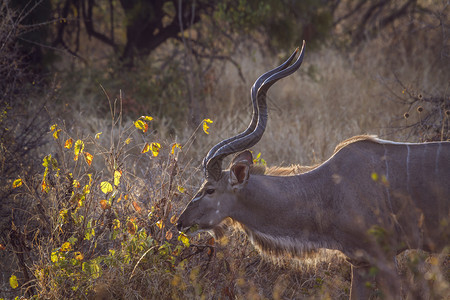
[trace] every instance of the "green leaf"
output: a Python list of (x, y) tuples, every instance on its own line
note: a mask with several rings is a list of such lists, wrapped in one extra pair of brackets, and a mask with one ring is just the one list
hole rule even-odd
[(87, 228), (85, 234), (85, 238), (83, 239), (87, 240), (91, 240), (95, 235), (95, 230), (92, 223), (92, 220), (89, 220), (87, 226)]

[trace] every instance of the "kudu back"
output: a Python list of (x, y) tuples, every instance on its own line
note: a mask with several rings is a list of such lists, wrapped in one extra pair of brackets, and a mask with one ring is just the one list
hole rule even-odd
[[(265, 255), (272, 257), (289, 256), (300, 260), (306, 255), (328, 249), (342, 252), (352, 267), (352, 282), (350, 299), (367, 299), (370, 292), (365, 283), (370, 280), (369, 271), (371, 266), (378, 268), (376, 280), (385, 294), (397, 298), (400, 294), (400, 282), (396, 275), (394, 256), (406, 249), (421, 249), (432, 252), (448, 251), (450, 231), (450, 142), (414, 143), (400, 143), (383, 140), (370, 136), (358, 136), (342, 142), (331, 157), (319, 166), (303, 169), (283, 169), (267, 174), (261, 173), (253, 164), (253, 157), (248, 149), (256, 144), (263, 135), (267, 122), (266, 92), (275, 82), (295, 72), (301, 65), (304, 53), (304, 43), (299, 56), (293, 64), (298, 48), (283, 64), (259, 77), (251, 89), (253, 115), (249, 126), (244, 132), (221, 142), (212, 148), (203, 160), (203, 165), (206, 179), (197, 193), (179, 217), (178, 230), (206, 230), (217, 236), (224, 235), (224, 220), (230, 219), (249, 236), (250, 241)], [(227, 155), (236, 154), (229, 169), (222, 170), (222, 161)]]

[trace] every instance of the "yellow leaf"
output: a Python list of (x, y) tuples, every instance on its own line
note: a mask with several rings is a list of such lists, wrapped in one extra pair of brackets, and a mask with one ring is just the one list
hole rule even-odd
[(78, 188), (81, 186), (80, 182), (78, 180), (74, 179), (73, 182), (73, 187)]
[(131, 138), (127, 138), (125, 141), (125, 144), (129, 144), (130, 143), (132, 139)]
[(84, 258), (83, 254), (80, 252), (75, 252), (74, 255), (75, 259), (79, 261), (82, 261)]
[(89, 185), (85, 185), (85, 187), (83, 189), (83, 194), (85, 195), (90, 193), (90, 186)]
[(159, 143), (157, 143), (153, 142), (151, 145), (151, 150), (154, 157), (158, 156), (161, 146)]
[(115, 219), (113, 221), (113, 229), (119, 229), (121, 224), (120, 221), (121, 220)]
[(100, 203), (102, 209), (105, 210), (111, 208), (111, 205), (109, 204), (107, 200), (101, 200)]
[(146, 143), (141, 151), (141, 153), (145, 153), (149, 151), (150, 149), (150, 145), (147, 143)]
[(142, 119), (146, 121), (152, 121), (153, 119), (153, 117), (149, 116), (141, 116), (140, 119)]
[(137, 225), (132, 221), (134, 220), (129, 220), (127, 223), (127, 231), (132, 235), (134, 235), (135, 234), (137, 230)]
[(77, 207), (82, 207), (84, 206), (85, 196), (81, 196), (78, 200)]
[(108, 182), (104, 181), (105, 182), (101, 182), (100, 187), (102, 192), (106, 194), (113, 191), (113, 189), (112, 185)]
[(57, 252), (55, 251), (54, 250), (51, 254), (51, 261), (55, 263), (56, 262), (59, 260), (59, 256)]
[(141, 208), (136, 201), (132, 201), (132, 204), (135, 210), (139, 213), (143, 210)]
[(148, 124), (141, 120), (138, 120), (134, 122), (135, 127), (138, 129), (142, 130), (144, 134), (146, 131), (147, 133), (148, 128)]
[(61, 210), (59, 213), (59, 217), (65, 222), (63, 223), (67, 223), (68, 219), (68, 210), (66, 209)]
[(186, 192), (185, 191), (185, 188), (181, 186), (177, 186), (177, 189), (182, 193)]
[(59, 134), (61, 131), (61, 129), (57, 129), (59, 130), (55, 130), (53, 133), (53, 136), (55, 140), (59, 138)]
[(64, 147), (68, 149), (70, 149), (72, 147), (73, 143), (73, 139), (72, 138), (68, 138), (70, 139), (66, 140)]
[(90, 166), (91, 166), (93, 158), (93, 157), (94, 156), (87, 152), (84, 152), (85, 159), (87, 164)]
[(377, 181), (378, 179), (378, 174), (376, 172), (372, 172), (371, 174), (371, 178), (373, 181)]
[(173, 224), (176, 224), (177, 222), (177, 217), (178, 216), (174, 215), (170, 218), (170, 222)]
[(429, 263), (434, 266), (437, 266), (439, 262), (438, 258), (436, 257), (430, 257), (429, 259)]
[(95, 135), (95, 139), (99, 139), (101, 134), (103, 133), (101, 132), (100, 132)]
[(114, 185), (117, 186), (119, 185), (121, 176), (122, 176), (122, 172), (118, 170), (115, 170), (114, 175)]
[(43, 160), (43, 164), (42, 164), (47, 170), (51, 164), (52, 157), (51, 159), (51, 154), (50, 154), (46, 156), (45, 156)]
[(173, 155), (175, 152), (175, 148), (179, 148), (180, 149), (182, 148), (180, 144), (178, 143), (174, 143), (172, 146), (171, 154)]
[(209, 133), (207, 130), (209, 129), (209, 127), (208, 123), (212, 123), (214, 122), (210, 119), (204, 119), (203, 122), (203, 130), (206, 134), (210, 134)]
[(51, 125), (50, 129), (52, 132), (57, 128), (57, 124), (52, 124), (54, 125)]
[(19, 178), (19, 179), (14, 180), (12, 187), (12, 188), (16, 188), (21, 186), (23, 184), (22, 179)]
[(162, 220), (160, 220), (156, 222), (156, 224), (159, 229), (161, 229), (165, 226), (164, 225)]
[(71, 250), (71, 244), (69, 242), (65, 242), (65, 244), (64, 242), (60, 249), (61, 252), (66, 252), (70, 250)]
[(74, 159), (75, 161), (78, 160), (78, 156), (83, 152), (84, 148), (84, 142), (80, 140), (78, 140), (75, 142), (74, 151), (75, 157)]
[(178, 240), (182, 242), (186, 247), (190, 247), (188, 246), (190, 245), (188, 237), (183, 233), (180, 233), (179, 237), (178, 235)]
[(48, 192), (49, 188), (48, 184), (46, 182), (45, 178), (44, 178), (41, 185), (43, 193), (44, 192)]
[(12, 275), (9, 280), (10, 286), (14, 289), (15, 289), (19, 286), (17, 278), (15, 275)]

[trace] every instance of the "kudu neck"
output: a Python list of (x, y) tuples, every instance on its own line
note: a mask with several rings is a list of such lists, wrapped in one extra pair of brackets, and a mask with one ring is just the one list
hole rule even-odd
[(292, 176), (279, 176), (251, 175), (248, 184), (237, 194), (238, 198), (237, 205), (232, 218), (246, 227), (251, 230), (258, 231), (268, 235), (281, 236), (300, 236), (306, 234), (313, 238), (329, 231), (330, 224), (330, 220), (333, 220), (333, 211), (329, 209), (330, 198), (333, 194), (326, 190), (327, 184), (324, 184), (324, 178), (316, 175), (314, 171), (309, 173)]

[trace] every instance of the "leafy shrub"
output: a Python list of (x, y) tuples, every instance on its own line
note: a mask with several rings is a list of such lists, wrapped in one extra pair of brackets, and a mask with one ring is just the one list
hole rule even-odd
[[(125, 129), (114, 127), (119, 121), (119, 116), (113, 116), (113, 127), (110, 135), (111, 143), (109, 149), (103, 147), (100, 140), (109, 138), (100, 132), (93, 136), (78, 139), (59, 124), (52, 125), (50, 131), (57, 149), (43, 158), (43, 172), (30, 177), (20, 176), (12, 184), (16, 198), (26, 204), (21, 206), (27, 216), (15, 216), (10, 234), (10, 243), (19, 244), (15, 249), (24, 254), (21, 259), (32, 267), (12, 276), (13, 288), (21, 287), (22, 291), (33, 297), (58, 299), (62, 298), (82, 298), (93, 291), (97, 281), (112, 270), (120, 271), (123, 276), (131, 278), (140, 266), (157, 265), (158, 269), (173, 272), (182, 261), (179, 257), (189, 245), (189, 239), (175, 230), (176, 218), (174, 202), (178, 203), (184, 195), (183, 179), (178, 174), (177, 159), (182, 150), (180, 144), (165, 145), (155, 142), (137, 143), (137, 139), (145, 140), (153, 138), (149, 133), (149, 124), (154, 119), (145, 115)], [(140, 176), (136, 164), (147, 160), (148, 166)]]

